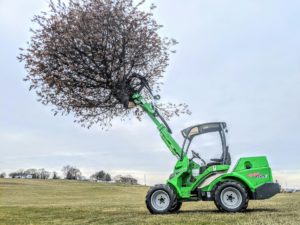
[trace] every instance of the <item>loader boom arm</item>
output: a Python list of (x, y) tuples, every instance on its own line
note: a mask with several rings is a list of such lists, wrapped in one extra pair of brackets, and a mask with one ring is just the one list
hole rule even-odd
[(138, 93), (137, 93), (132, 96), (133, 101), (136, 105), (141, 107), (148, 115), (157, 127), (160, 133), (160, 136), (167, 146), (172, 153), (174, 155), (180, 159), (183, 155), (182, 149), (172, 136), (165, 125), (157, 115), (156, 111), (154, 107), (151, 103), (146, 102), (144, 98)]

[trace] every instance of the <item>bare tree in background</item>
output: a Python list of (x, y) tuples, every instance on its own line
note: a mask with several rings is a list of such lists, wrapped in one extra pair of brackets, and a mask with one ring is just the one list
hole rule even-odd
[(32, 179), (40, 179), (40, 175), (38, 170), (33, 168), (29, 169), (28, 169), (24, 171), (25, 176), (30, 175), (32, 176)]
[[(154, 20), (152, 10), (156, 7), (152, 5), (148, 12), (141, 11), (138, 7), (144, 3), (144, 0), (134, 6), (133, 0), (70, 0), (67, 5), (59, 1), (56, 3), (50, 2), (50, 11), (34, 17), (33, 22), (39, 27), (31, 31), (33, 32), (29, 45), (18, 57), (20, 61), (24, 61), (28, 74), (25, 79), (30, 83), (30, 88), (35, 90), (41, 102), (46, 105), (51, 104), (55, 106), (54, 111), (55, 116), (59, 111), (62, 115), (72, 113), (78, 122), (87, 127), (97, 123), (106, 128), (114, 117), (124, 118), (131, 112), (121, 103), (121, 99), (131, 98), (128, 82), (134, 74), (138, 74), (146, 79), (149, 83), (151, 88), (157, 93), (160, 89), (162, 76), (169, 62), (169, 53), (174, 52), (171, 47), (178, 42), (172, 39), (159, 36), (158, 31), (162, 26)], [(181, 113), (189, 113), (185, 104), (176, 105), (169, 103), (159, 105), (164, 115), (168, 118)], [(137, 107), (134, 113), (139, 119), (141, 113)]]
[(43, 169), (39, 169), (38, 171), (39, 177), (39, 179), (49, 179), (50, 175), (50, 172), (49, 172), (42, 168)]
[(20, 169), (14, 172), (9, 173), (9, 177), (14, 178), (20, 178), (27, 175), (23, 169)]
[(53, 171), (52, 175), (52, 179), (60, 179), (60, 177), (59, 177), (57, 172), (55, 171)]
[(65, 179), (72, 180), (76, 180), (80, 179), (81, 175), (81, 171), (77, 168), (69, 165), (63, 167), (62, 171), (65, 177)]

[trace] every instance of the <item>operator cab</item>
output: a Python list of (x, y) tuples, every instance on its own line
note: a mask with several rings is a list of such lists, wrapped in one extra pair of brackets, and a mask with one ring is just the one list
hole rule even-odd
[(192, 150), (192, 157), (190, 160), (197, 158), (201, 160), (203, 164), (207, 167), (215, 165), (230, 165), (231, 163), (231, 159), (230, 155), (226, 141), (227, 126), (225, 122), (215, 122), (211, 123), (208, 123), (192, 126), (185, 129), (181, 131), (182, 134), (184, 138), (183, 146), (182, 147), (183, 151), (187, 154), (190, 146), (192, 142), (193, 138), (199, 135), (212, 132), (218, 132), (220, 136), (221, 140), (222, 148), (222, 152), (220, 156), (220, 158), (214, 158), (210, 159), (210, 162), (206, 163), (200, 156), (200, 155)]

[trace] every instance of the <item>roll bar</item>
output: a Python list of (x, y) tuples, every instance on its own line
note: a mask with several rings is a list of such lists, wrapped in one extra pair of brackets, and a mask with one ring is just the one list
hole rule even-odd
[[(193, 138), (201, 134), (213, 132), (218, 132), (220, 136), (222, 145), (222, 153), (224, 154), (223, 161), (225, 160), (227, 152), (227, 148), (225, 132), (227, 132), (227, 126), (225, 122), (213, 122), (211, 123), (206, 123), (189, 127), (181, 131), (182, 134), (184, 138), (184, 141), (182, 147), (182, 154), (185, 152), (187, 154)], [(187, 147), (185, 147), (187, 142), (188, 141)]]

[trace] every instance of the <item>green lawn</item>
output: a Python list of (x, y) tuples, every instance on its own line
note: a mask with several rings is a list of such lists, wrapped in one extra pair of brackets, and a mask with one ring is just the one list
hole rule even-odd
[(0, 179), (0, 224), (73, 224), (131, 224), (212, 224), (222, 225), (235, 224), (264, 225), (262, 224), (300, 225), (300, 193), (288, 194), (281, 194), (269, 200), (259, 201), (251, 201), (247, 213), (228, 214), (218, 212), (215, 207), (213, 202), (202, 202), (184, 203), (182, 209), (179, 214), (159, 215), (151, 215), (147, 210), (144, 203), (144, 198), (148, 188), (143, 186), (125, 186), (121, 185), (84, 182), (53, 180), (30, 180)]

